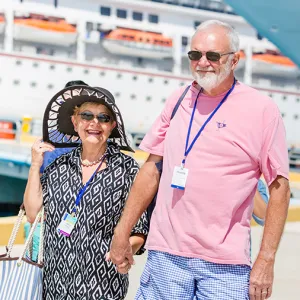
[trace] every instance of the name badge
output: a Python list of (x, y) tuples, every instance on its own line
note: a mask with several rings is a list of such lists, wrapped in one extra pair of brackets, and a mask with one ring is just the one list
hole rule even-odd
[(179, 190), (184, 190), (186, 185), (186, 182), (188, 174), (188, 169), (176, 166), (175, 167), (173, 173), (172, 181), (171, 186), (172, 188), (181, 189)]
[(65, 214), (62, 220), (57, 229), (58, 233), (59, 233), (63, 235), (68, 237), (70, 236), (72, 231), (74, 228), (78, 218), (74, 217), (68, 213), (65, 213)]

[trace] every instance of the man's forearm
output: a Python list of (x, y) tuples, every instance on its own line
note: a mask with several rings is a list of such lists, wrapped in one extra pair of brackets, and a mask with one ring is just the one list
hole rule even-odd
[(260, 251), (259, 255), (265, 259), (270, 259), (271, 260), (275, 259), (275, 255), (278, 248), (283, 231), (287, 216), (289, 204), (290, 196), (290, 192), (288, 180), (283, 177), (279, 176), (274, 180), (270, 187), (270, 198), (267, 210), (264, 232)]
[(119, 233), (123, 235), (130, 236), (131, 231), (134, 226), (144, 211), (146, 210), (158, 189), (159, 181), (159, 173), (155, 164), (155, 162), (151, 161), (149, 162), (145, 162), (138, 174), (134, 182), (125, 205), (125, 207), (121, 218), (115, 230), (115, 234)]

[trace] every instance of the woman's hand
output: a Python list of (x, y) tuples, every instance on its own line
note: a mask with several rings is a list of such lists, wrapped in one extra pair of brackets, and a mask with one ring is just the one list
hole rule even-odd
[(49, 151), (51, 152), (52, 151), (56, 148), (55, 147), (49, 143), (43, 142), (40, 137), (39, 139), (36, 140), (33, 145), (31, 151), (32, 158), (31, 163), (32, 166), (41, 167), (43, 163), (44, 152)]
[[(127, 259), (125, 259), (125, 261), (119, 265), (116, 265), (116, 266), (118, 273), (125, 274), (127, 274), (129, 271), (131, 267), (131, 265)], [(111, 261), (110, 254), (110, 253), (109, 251), (106, 255), (106, 261)]]

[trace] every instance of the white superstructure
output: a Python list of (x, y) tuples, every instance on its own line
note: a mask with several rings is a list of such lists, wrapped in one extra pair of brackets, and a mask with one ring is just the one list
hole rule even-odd
[(187, 56), (190, 40), (195, 28), (199, 23), (209, 19), (217, 19), (230, 23), (241, 35), (242, 58), (236, 74), (238, 79), (259, 89), (273, 98), (280, 108), (286, 126), (289, 145), (299, 143), (300, 109), (300, 74), (298, 68), (288, 59), (280, 55), (274, 45), (259, 36), (256, 30), (221, 1), (217, 0), (159, 0), (155, 1), (119, 0), (22, 0), (2, 0), (0, 7), (0, 119), (21, 119), (25, 114), (37, 119), (42, 119), (45, 107), (52, 96), (70, 80), (82, 80), (93, 86), (101, 86), (113, 92), (124, 118), (127, 130), (132, 133), (145, 133), (163, 108), (166, 99), (175, 88), (191, 82)]

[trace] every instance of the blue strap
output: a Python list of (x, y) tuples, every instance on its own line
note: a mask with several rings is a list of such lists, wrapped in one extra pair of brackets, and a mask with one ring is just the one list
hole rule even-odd
[(75, 206), (72, 211), (72, 213), (76, 213), (78, 207), (82, 197), (83, 197), (83, 195), (89, 185), (96, 174), (99, 170), (105, 158), (105, 155), (104, 155), (97, 168), (90, 178), (86, 183), (80, 190), (76, 198), (75, 202)]
[(190, 88), (190, 86), (191, 85), (187, 86), (185, 90), (178, 100), (175, 107), (174, 108), (172, 113), (170, 121), (171, 120), (172, 120), (176, 113), (182, 101)]
[(196, 108), (199, 95), (201, 94), (202, 90), (200, 90), (197, 96), (192, 113), (192, 115), (190, 121), (187, 135), (186, 142), (184, 157), (182, 161), (182, 166), (184, 166), (186, 159), (187, 155), (189, 154), (195, 143), (199, 137), (206, 126), (210, 121), (215, 114), (226, 100), (233, 90), (235, 86), (236, 82), (235, 78), (234, 81), (230, 89), (226, 94), (218, 105), (210, 115), (204, 123), (189, 146), (188, 145), (191, 131), (192, 123), (193, 121)]

